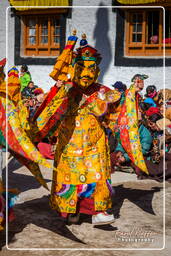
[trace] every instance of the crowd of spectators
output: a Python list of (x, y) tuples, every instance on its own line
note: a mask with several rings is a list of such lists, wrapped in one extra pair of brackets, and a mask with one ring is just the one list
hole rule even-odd
[[(112, 86), (121, 93), (121, 97), (117, 107), (116, 104), (113, 110), (114, 120), (108, 125), (104, 120), (103, 124), (107, 137), (108, 135), (111, 158), (111, 168), (112, 172), (119, 171), (124, 171), (137, 174), (138, 179), (151, 178), (159, 181), (163, 181), (164, 167), (167, 181), (171, 180), (171, 89), (165, 89), (157, 90), (156, 85), (149, 85), (146, 87), (146, 91), (144, 95), (141, 94), (144, 87), (143, 83), (139, 83), (137, 87), (138, 118), (139, 128), (139, 135), (143, 156), (149, 173), (148, 175), (141, 171), (138, 167), (133, 164), (123, 146), (121, 141), (117, 138), (117, 134), (110, 126), (117, 126), (117, 121), (127, 90), (127, 86), (120, 81), (118, 81)], [(21, 92), (22, 99), (29, 112), (29, 118), (31, 121), (33, 117), (46, 96), (41, 88), (36, 87), (31, 79)], [(55, 146), (57, 139), (57, 135), (43, 139), (37, 146), (40, 152), (48, 159), (54, 159)], [(109, 105), (110, 114), (111, 116), (111, 108)], [(133, 81), (136, 76), (135, 75), (132, 80)], [(145, 76), (142, 80), (147, 78)]]
[[(163, 174), (165, 169), (165, 179), (171, 182), (171, 90), (167, 89), (157, 90), (156, 85), (148, 85), (144, 96), (140, 95), (138, 102), (138, 113), (139, 131), (139, 135), (142, 151), (147, 168), (149, 173), (148, 175), (143, 172), (133, 164), (125, 150), (115, 134), (113, 132), (113, 139), (116, 146), (111, 153), (111, 163), (113, 171), (124, 171), (137, 174), (138, 179), (142, 179), (149, 178), (154, 179), (158, 181), (163, 181)], [(125, 87), (125, 85), (121, 86), (121, 81), (119, 88), (124, 88), (124, 95), (127, 90)], [(114, 85), (115, 88), (118, 88), (118, 81)]]

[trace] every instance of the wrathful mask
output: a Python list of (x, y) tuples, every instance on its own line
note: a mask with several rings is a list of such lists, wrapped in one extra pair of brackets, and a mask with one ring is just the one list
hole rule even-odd
[(75, 64), (72, 71), (73, 73), (72, 79), (77, 85), (81, 87), (86, 88), (95, 82), (96, 82), (97, 79), (100, 71), (98, 66), (97, 65), (95, 61), (80, 60), (75, 63)]

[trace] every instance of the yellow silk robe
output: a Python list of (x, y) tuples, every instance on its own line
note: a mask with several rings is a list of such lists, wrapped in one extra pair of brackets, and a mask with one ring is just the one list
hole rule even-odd
[[(60, 212), (72, 213), (76, 213), (76, 207), (79, 196), (78, 196), (80, 185), (95, 184), (95, 189), (91, 196), (94, 200), (96, 211), (104, 211), (111, 207), (111, 198), (109, 189), (107, 185), (107, 179), (109, 182), (111, 173), (110, 164), (110, 159), (107, 139), (105, 135), (104, 129), (98, 119), (98, 117), (106, 113), (107, 109), (108, 101), (118, 100), (120, 96), (116, 91), (112, 91), (103, 86), (96, 85), (94, 90), (91, 88), (87, 90), (85, 94), (81, 92), (76, 88), (73, 87), (69, 89), (66, 84), (65, 88), (66, 92), (65, 95), (69, 100), (67, 110), (61, 123), (58, 129), (58, 139), (55, 158), (55, 166), (53, 174), (53, 181), (51, 197), (51, 204), (52, 208)], [(104, 100), (99, 98), (99, 91), (106, 91), (109, 97)], [(65, 191), (68, 189), (67, 185), (70, 185), (67, 197)], [(60, 192), (64, 186), (63, 193), (60, 193)]]

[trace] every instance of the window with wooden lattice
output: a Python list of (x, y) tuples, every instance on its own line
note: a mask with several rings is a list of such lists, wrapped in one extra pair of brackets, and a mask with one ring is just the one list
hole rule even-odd
[(142, 9), (126, 10), (125, 23), (125, 56), (163, 56), (163, 51), (164, 45), (165, 43), (166, 56), (171, 56), (171, 9), (166, 9), (165, 16), (165, 30), (164, 32), (163, 17), (164, 14), (163, 9), (156, 8), (158, 9)]
[(23, 51), (25, 56), (57, 56), (60, 54), (61, 40), (61, 34), (62, 26), (60, 17), (59, 13), (58, 15), (54, 14), (48, 15), (44, 14), (46, 15), (27, 15), (23, 16), (22, 21), (23, 19)]

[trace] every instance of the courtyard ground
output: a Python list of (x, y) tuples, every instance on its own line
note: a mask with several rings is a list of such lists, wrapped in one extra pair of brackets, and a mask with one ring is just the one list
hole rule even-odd
[[(14, 208), (16, 219), (9, 225), (8, 242), (8, 250), (5, 244), (5, 232), (0, 232), (0, 247), (1, 245), (0, 255), (5, 256), (32, 256), (41, 255), (46, 256), (61, 255), (66, 256), (79, 255), (92, 255), (96, 256), (100, 253), (103, 255), (113, 255), (124, 256), (131, 255), (148, 256), (169, 255), (171, 251), (171, 213), (168, 208), (171, 204), (171, 185), (166, 181), (164, 190), (163, 184), (152, 180), (137, 180), (136, 175), (122, 172), (117, 172), (112, 175), (112, 183), (116, 193), (113, 197), (113, 210), (116, 220), (112, 225), (96, 226), (92, 226), (90, 216), (82, 215), (79, 225), (67, 225), (59, 219), (54, 211), (49, 207), (49, 192), (39, 185), (27, 169), (19, 164), (15, 159), (11, 158), (8, 163), (9, 177), (9, 187), (18, 188), (20, 192), (18, 201)], [(46, 178), (49, 188), (51, 184), (52, 169), (42, 169), (42, 172)], [(164, 201), (166, 201), (166, 213), (164, 216)], [(166, 227), (165, 237), (163, 234), (164, 227)], [(166, 225), (163, 226), (164, 218)], [(163, 244), (166, 239), (166, 245)]]

